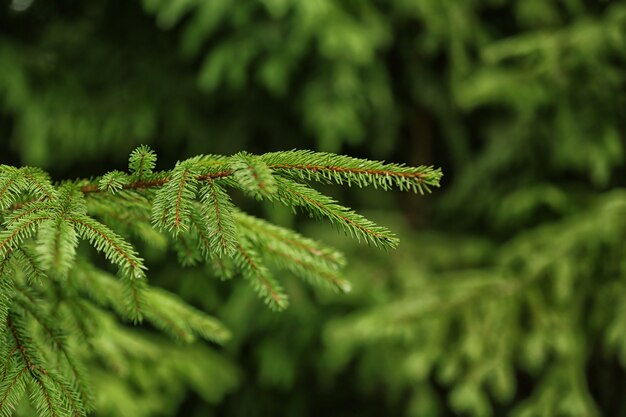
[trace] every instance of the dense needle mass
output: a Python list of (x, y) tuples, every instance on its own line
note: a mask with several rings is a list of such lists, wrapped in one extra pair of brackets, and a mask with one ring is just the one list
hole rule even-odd
[[(231, 333), (216, 319), (192, 307), (169, 292), (147, 285), (148, 270), (138, 250), (130, 243), (129, 236), (142, 239), (150, 245), (157, 241), (171, 244), (183, 266), (207, 262), (222, 279), (241, 275), (273, 310), (282, 310), (288, 306), (288, 296), (273, 271), (286, 269), (312, 283), (345, 292), (351, 288), (340, 272), (345, 262), (341, 254), (320, 243), (242, 212), (231, 201), (228, 189), (236, 189), (256, 199), (277, 202), (327, 220), (346, 233), (376, 246), (394, 248), (399, 241), (391, 232), (310, 187), (309, 181), (398, 189), (423, 193), (440, 184), (441, 172), (431, 167), (408, 167), (323, 153), (292, 151), (260, 155), (239, 153), (229, 157), (204, 155), (178, 162), (172, 170), (156, 171), (156, 154), (144, 145), (131, 153), (128, 172), (112, 171), (98, 178), (53, 184), (46, 173), (36, 168), (0, 166), (0, 205), (3, 221), (0, 236), (0, 332), (4, 333), (0, 347), (3, 368), (0, 383), (0, 416), (10, 416), (26, 394), (38, 416), (85, 416), (93, 407), (93, 394), (81, 362), (90, 356), (79, 341), (91, 341), (96, 323), (110, 327), (109, 309), (126, 321), (149, 323), (178, 341), (191, 342), (197, 338), (221, 344)], [(78, 245), (82, 239), (118, 269), (115, 278), (88, 251)]]

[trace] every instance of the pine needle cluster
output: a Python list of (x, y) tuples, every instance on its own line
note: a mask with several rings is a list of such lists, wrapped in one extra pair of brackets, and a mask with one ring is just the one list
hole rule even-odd
[[(147, 267), (130, 239), (174, 248), (182, 265), (209, 264), (220, 278), (243, 277), (272, 309), (281, 310), (288, 306), (288, 296), (271, 271), (284, 268), (311, 283), (346, 292), (350, 287), (340, 273), (345, 261), (340, 253), (320, 243), (240, 211), (232, 201), (228, 190), (237, 190), (256, 199), (279, 203), (329, 221), (346, 233), (375, 246), (394, 248), (398, 242), (394, 234), (310, 187), (310, 182), (334, 183), (423, 193), (440, 184), (441, 172), (433, 167), (409, 167), (310, 151), (291, 151), (254, 155), (242, 152), (232, 156), (201, 155), (177, 163), (172, 170), (156, 171), (156, 154), (144, 145), (130, 155), (128, 172), (113, 171), (95, 179), (69, 181), (54, 185), (48, 174), (37, 168), (0, 166), (0, 208), (1, 212), (0, 251), (0, 416), (10, 416), (25, 403), (39, 416), (84, 416), (94, 407), (93, 392), (82, 361), (86, 353), (79, 346), (91, 343), (96, 326), (109, 326), (111, 311), (125, 321), (147, 323), (178, 341), (190, 342), (198, 338), (219, 344), (229, 338), (229, 331), (216, 319), (184, 303), (173, 294), (147, 285)], [(117, 276), (89, 250), (90, 246), (117, 269)]]

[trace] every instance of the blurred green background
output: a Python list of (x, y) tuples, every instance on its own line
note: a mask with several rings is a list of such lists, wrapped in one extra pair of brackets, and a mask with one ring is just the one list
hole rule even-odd
[[(271, 313), (244, 283), (218, 281), (204, 268), (179, 268), (174, 253), (147, 252), (151, 283), (175, 291), (191, 303), (221, 318), (232, 330), (235, 338), (223, 347), (175, 347), (159, 343), (135, 352), (124, 372), (93, 375), (99, 391), (97, 416), (473, 416), (626, 416), (626, 167), (626, 2), (615, 0), (210, 0), (79, 1), (9, 0), (0, 3), (0, 163), (37, 165), (50, 171), (55, 179), (95, 176), (125, 166), (128, 154), (139, 144), (149, 144), (158, 152), (160, 168), (169, 168), (178, 160), (202, 153), (265, 152), (297, 148), (321, 150), (396, 162), (442, 166), (445, 174), (442, 188), (425, 197), (372, 190), (331, 188), (332, 195), (399, 233), (402, 244), (395, 252), (380, 252), (345, 239), (327, 224), (313, 224), (280, 208), (239, 201), (249, 211), (333, 244), (348, 253), (353, 292), (346, 296), (312, 289), (286, 276), (292, 306), (284, 313)], [(177, 356), (193, 359), (193, 366), (177, 366)]]

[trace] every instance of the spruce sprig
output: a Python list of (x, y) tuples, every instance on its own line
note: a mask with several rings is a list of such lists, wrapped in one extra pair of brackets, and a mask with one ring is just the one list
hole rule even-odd
[(411, 191), (420, 193), (431, 192), (431, 187), (438, 187), (442, 175), (441, 171), (431, 166), (410, 167), (398, 164), (390, 164), (328, 153), (303, 150), (294, 150), (290, 151), (267, 153), (260, 158), (274, 171), (294, 179), (307, 180), (330, 183), (353, 185), (360, 187), (372, 186), (386, 190), (396, 187), (404, 191)]
[[(155, 248), (173, 247), (183, 265), (209, 264), (219, 278), (243, 277), (273, 310), (283, 310), (290, 304), (276, 271), (288, 271), (312, 284), (346, 292), (350, 287), (341, 274), (346, 259), (335, 250), (295, 232), (247, 214), (236, 207), (228, 192), (235, 189), (252, 198), (282, 204), (328, 221), (354, 237), (377, 246), (394, 248), (399, 242), (392, 233), (311, 187), (311, 182), (346, 184), (424, 193), (440, 183), (441, 172), (430, 167), (410, 167), (310, 151), (292, 151), (255, 155), (243, 152), (230, 156), (202, 155), (179, 162), (172, 170), (156, 171), (156, 154), (144, 145), (130, 154), (128, 172), (113, 171), (94, 179), (52, 183), (48, 174), (37, 168), (0, 165), (0, 351), (2, 359), (0, 374), (0, 416), (10, 416), (26, 394), (39, 416), (85, 416), (94, 405), (84, 363), (90, 356), (81, 347), (97, 341), (99, 328), (111, 325), (110, 310), (126, 322), (145, 322), (180, 342), (190, 342), (198, 338), (217, 343), (228, 341), (229, 331), (216, 319), (188, 305), (174, 295), (147, 284), (147, 266), (132, 242), (138, 238)], [(117, 268), (117, 276), (97, 265), (93, 253), (80, 246), (82, 240)]]
[[(311, 244), (298, 235), (287, 237), (288, 244), (280, 243), (286, 234), (246, 217), (235, 208), (226, 189), (235, 188), (258, 199), (281, 203), (294, 209), (299, 208), (318, 218), (325, 218), (357, 239), (377, 246), (395, 248), (399, 241), (389, 230), (376, 224), (311, 187), (306, 182), (312, 181), (405, 190), (422, 193), (439, 184), (442, 172), (431, 167), (410, 167), (325, 153), (306, 151), (275, 152), (257, 156), (243, 152), (230, 156), (201, 155), (178, 163), (173, 170), (156, 172), (156, 154), (144, 145), (131, 153), (128, 173), (113, 171), (91, 181), (79, 181), (61, 186), (53, 186), (44, 172), (36, 170), (3, 166), (1, 179), (6, 229), (0, 232), (0, 255), (5, 256), (32, 235), (37, 234), (39, 259), (45, 272), (63, 275), (71, 269), (78, 237), (85, 239), (120, 268), (121, 275), (131, 280), (129, 293), (140, 300), (133, 280), (144, 278), (143, 261), (128, 241), (88, 213), (87, 206), (96, 215), (129, 232), (146, 234), (148, 217), (157, 229), (170, 236), (184, 264), (195, 264), (201, 259), (218, 266), (224, 277), (232, 276), (232, 264), (247, 278), (271, 306), (286, 306), (286, 297), (265, 266), (265, 256), (275, 264), (315, 282), (331, 282), (336, 288), (347, 288), (347, 284), (336, 274), (337, 266), (323, 259), (316, 259), (301, 248)], [(27, 178), (38, 177), (37, 186), (28, 185)], [(137, 320), (141, 317), (138, 300), (134, 309)], [(22, 202), (23, 194), (39, 197)]]

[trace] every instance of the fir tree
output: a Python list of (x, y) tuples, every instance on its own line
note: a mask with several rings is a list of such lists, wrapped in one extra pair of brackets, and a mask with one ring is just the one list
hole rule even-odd
[[(202, 155), (178, 162), (172, 170), (156, 171), (156, 154), (144, 145), (130, 155), (128, 172), (112, 171), (97, 178), (52, 183), (48, 174), (37, 168), (0, 166), (0, 206), (4, 223), (0, 235), (0, 308), (2, 367), (0, 386), (0, 414), (7, 417), (31, 407), (37, 416), (84, 416), (94, 408), (93, 390), (83, 363), (89, 354), (80, 348), (103, 336), (97, 327), (111, 325), (110, 309), (121, 319), (135, 323), (146, 322), (177, 340), (188, 343), (198, 338), (220, 344), (229, 338), (229, 331), (216, 319), (186, 304), (172, 293), (148, 285), (145, 262), (126, 236), (134, 235), (152, 240), (155, 232), (171, 243), (183, 265), (208, 262), (222, 278), (243, 277), (272, 310), (282, 310), (288, 306), (288, 296), (271, 270), (287, 269), (311, 283), (342, 291), (350, 289), (340, 271), (345, 261), (340, 253), (313, 240), (244, 213), (231, 200), (229, 190), (237, 190), (256, 199), (277, 202), (317, 218), (325, 218), (347, 234), (375, 246), (395, 248), (399, 240), (390, 232), (310, 187), (312, 181), (405, 190), (422, 193), (439, 184), (441, 172), (431, 167), (410, 167), (324, 153), (292, 151), (256, 155), (241, 153), (231, 156)], [(98, 261), (81, 240), (116, 267), (116, 275)], [(103, 360), (114, 360), (114, 352), (103, 352)]]

